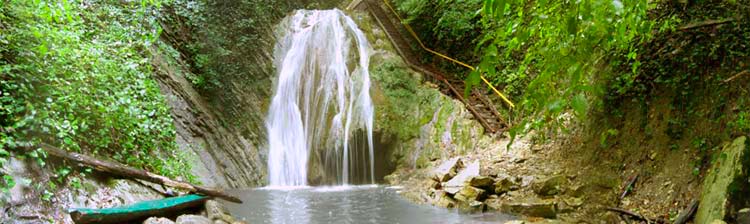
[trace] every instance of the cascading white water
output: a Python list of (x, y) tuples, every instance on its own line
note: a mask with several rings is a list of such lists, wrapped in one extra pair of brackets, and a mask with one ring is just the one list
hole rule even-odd
[[(282, 21), (277, 33), (278, 41), (274, 53), (277, 72), (277, 81), (266, 124), (268, 132), (269, 146), (268, 168), (271, 186), (306, 186), (311, 152), (322, 152), (325, 156), (323, 165), (333, 170), (339, 184), (350, 184), (353, 176), (369, 172), (369, 182), (374, 184), (374, 156), (372, 136), (374, 109), (370, 96), (369, 61), (369, 45), (364, 35), (358, 28), (353, 20), (337, 9), (331, 10), (299, 10)], [(362, 130), (366, 139), (366, 149), (359, 149), (360, 134)]]

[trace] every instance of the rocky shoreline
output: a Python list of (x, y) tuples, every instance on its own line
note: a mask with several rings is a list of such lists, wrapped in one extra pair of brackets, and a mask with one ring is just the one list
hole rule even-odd
[[(664, 183), (657, 183), (665, 189), (650, 190), (653, 180), (662, 178), (669, 173), (635, 175), (631, 172), (595, 169), (593, 165), (576, 163), (567, 159), (577, 156), (564, 147), (568, 144), (566, 139), (541, 145), (531, 145), (529, 139), (522, 139), (506, 150), (507, 143), (477, 150), (473, 153), (433, 161), (431, 166), (421, 169), (401, 169), (387, 178), (391, 184), (405, 186), (402, 195), (415, 202), (459, 210), (465, 212), (479, 212), (496, 211), (517, 215), (523, 220), (514, 223), (618, 223), (626, 217), (638, 220), (635, 216), (626, 214), (629, 212), (651, 220), (660, 220), (671, 223), (682, 216), (693, 217), (701, 223), (724, 223), (750, 223), (750, 211), (741, 191), (732, 190), (732, 185), (744, 184), (735, 180), (748, 180), (748, 175), (738, 168), (740, 161), (750, 155), (744, 136), (713, 149), (724, 154), (721, 162), (714, 163), (702, 179), (688, 180), (682, 194), (691, 196), (675, 198), (676, 202), (669, 202), (658, 198), (674, 198), (675, 179)], [(691, 211), (690, 206), (692, 200), (705, 201), (729, 201), (725, 204), (705, 203)], [(648, 210), (649, 206), (671, 203), (669, 215), (660, 210)]]
[(241, 220), (237, 220), (232, 216), (221, 202), (214, 200), (207, 200), (198, 213), (192, 214), (184, 214), (179, 216), (174, 220), (164, 217), (152, 217), (145, 220), (142, 224), (247, 224), (247, 222)]

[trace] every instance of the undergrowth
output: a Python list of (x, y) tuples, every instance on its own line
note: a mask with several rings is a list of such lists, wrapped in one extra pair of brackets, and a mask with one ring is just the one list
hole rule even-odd
[[(175, 144), (175, 131), (169, 108), (154, 79), (147, 51), (158, 40), (161, 30), (154, 13), (161, 7), (162, 1), (73, 1), (16, 0), (3, 2), (0, 16), (3, 31), (0, 35), (0, 83), (2, 87), (0, 116), (3, 128), (0, 152), (0, 166), (11, 157), (35, 159), (40, 166), (46, 166), (47, 157), (43, 150), (13, 151), (20, 145), (34, 145), (44, 142), (72, 152), (77, 152), (114, 160), (135, 167), (144, 169), (170, 177), (181, 177), (189, 181), (194, 181), (189, 164), (184, 161)], [(45, 187), (45, 197), (49, 197), (58, 184), (67, 184), (64, 177), (89, 171), (61, 164), (52, 167), (57, 177)], [(2, 184), (4, 191), (13, 186), (11, 178), (4, 172)], [(71, 182), (74, 186), (79, 182), (75, 177)]]

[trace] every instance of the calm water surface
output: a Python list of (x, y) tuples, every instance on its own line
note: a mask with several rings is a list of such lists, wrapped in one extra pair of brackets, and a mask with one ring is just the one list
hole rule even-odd
[(232, 214), (244, 219), (250, 223), (284, 223), (295, 224), (318, 223), (395, 223), (411, 224), (426, 223), (503, 223), (503, 221), (512, 220), (512, 216), (498, 213), (466, 214), (452, 210), (430, 206), (410, 203), (397, 194), (398, 188), (371, 185), (366, 186), (309, 187), (305, 188), (281, 189), (264, 188), (244, 190), (235, 190), (231, 193), (240, 197), (245, 203), (241, 205), (227, 202), (228, 208)]

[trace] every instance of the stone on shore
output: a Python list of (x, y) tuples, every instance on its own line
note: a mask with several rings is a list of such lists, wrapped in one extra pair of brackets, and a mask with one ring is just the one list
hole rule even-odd
[(463, 202), (468, 203), (472, 201), (481, 201), (485, 199), (487, 195), (485, 190), (476, 187), (468, 186), (469, 185), (465, 186), (458, 192), (454, 195), (454, 198), (459, 201)]
[(454, 157), (441, 163), (442, 164), (432, 171), (432, 178), (439, 182), (444, 182), (449, 180), (455, 176), (459, 170), (463, 165), (462, 161), (458, 157)]
[(477, 176), (470, 178), (469, 183), (470, 186), (476, 187), (478, 188), (492, 190), (491, 188), (493, 187), (494, 181), (492, 178), (485, 176)]
[(213, 224), (213, 222), (209, 219), (207, 217), (195, 215), (182, 215), (177, 218), (176, 223), (177, 224)]
[(447, 192), (451, 194), (455, 194), (460, 191), (469, 179), (473, 177), (479, 176), (479, 161), (476, 161), (469, 164), (466, 168), (462, 170), (454, 177), (447, 182), (443, 184), (443, 189)]
[(457, 203), (456, 204), (456, 200), (452, 198), (444, 192), (436, 192), (435, 198), (436, 198), (433, 204), (436, 206), (440, 207), (449, 208), (455, 208)]
[(172, 224), (176, 223), (167, 218), (164, 218), (152, 217), (147, 219), (142, 223), (145, 224)]
[(562, 192), (562, 187), (567, 181), (567, 177), (560, 175), (556, 175), (534, 183), (532, 186), (534, 192), (541, 196), (553, 196), (558, 194)]
[(213, 221), (217, 221), (219, 220), (223, 221), (227, 223), (231, 223), (235, 221), (235, 219), (231, 216), (226, 208), (219, 201), (213, 200), (208, 200), (205, 204), (205, 208), (208, 218)]
[(514, 181), (512, 177), (508, 176), (504, 176), (497, 179), (494, 184), (494, 193), (500, 195), (518, 188), (518, 184)]

